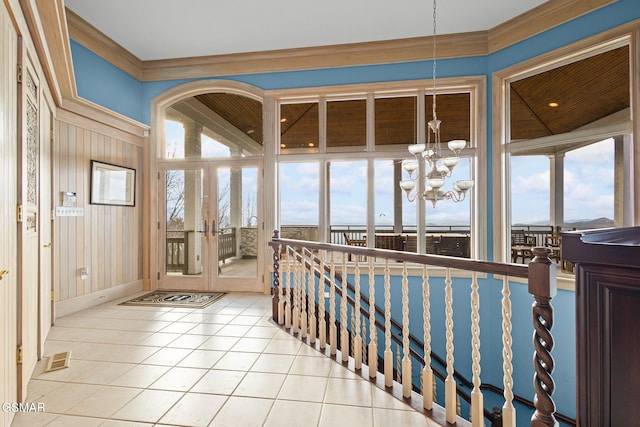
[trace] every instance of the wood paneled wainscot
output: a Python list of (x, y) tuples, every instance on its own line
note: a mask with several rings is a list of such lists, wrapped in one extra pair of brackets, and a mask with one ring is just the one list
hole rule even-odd
[(580, 427), (631, 426), (640, 423), (640, 406), (637, 401), (640, 388), (640, 341), (637, 336), (640, 323), (640, 227), (610, 229), (563, 233), (562, 246), (563, 258), (575, 264), (576, 290), (577, 364), (577, 420)]
[[(76, 192), (76, 207), (84, 209), (82, 216), (56, 216), (55, 221), (54, 281), (56, 292), (56, 315), (60, 316), (104, 301), (142, 289), (143, 272), (142, 259), (143, 242), (142, 189), (144, 139), (85, 118), (71, 112), (58, 110), (54, 149), (54, 206), (62, 206), (62, 192)], [(90, 163), (92, 159), (136, 169), (136, 198), (134, 207), (96, 205), (90, 204)], [(83, 268), (88, 268), (88, 276), (85, 280), (81, 274)]]

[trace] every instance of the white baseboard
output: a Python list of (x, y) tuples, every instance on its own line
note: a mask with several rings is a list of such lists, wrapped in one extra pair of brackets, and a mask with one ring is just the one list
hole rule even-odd
[(55, 318), (57, 318), (105, 303), (119, 298), (131, 296), (133, 294), (138, 293), (144, 290), (143, 284), (143, 280), (139, 280), (111, 288), (102, 290), (67, 300), (55, 303)]

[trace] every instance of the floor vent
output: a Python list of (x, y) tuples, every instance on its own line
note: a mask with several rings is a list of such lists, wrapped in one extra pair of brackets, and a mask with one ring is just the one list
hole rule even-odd
[(69, 352), (58, 353), (53, 355), (49, 357), (47, 365), (45, 372), (49, 372), (66, 368), (68, 368), (71, 354), (70, 350)]

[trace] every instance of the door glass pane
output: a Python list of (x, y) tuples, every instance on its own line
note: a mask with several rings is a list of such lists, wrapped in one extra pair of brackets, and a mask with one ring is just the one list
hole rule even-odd
[(202, 213), (203, 191), (203, 172), (200, 168), (193, 170), (167, 170), (165, 174), (166, 184), (166, 214), (165, 218), (166, 230), (166, 245), (165, 270), (168, 275), (203, 275), (203, 240), (204, 234)]
[(258, 233), (258, 169), (254, 167), (238, 168), (224, 168), (218, 169), (218, 201), (217, 234), (218, 272), (219, 277), (250, 278), (257, 278)]

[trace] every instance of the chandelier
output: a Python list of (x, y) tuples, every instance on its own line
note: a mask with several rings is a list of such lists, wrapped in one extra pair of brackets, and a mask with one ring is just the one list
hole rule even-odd
[[(432, 80), (433, 84), (432, 107), (433, 119), (428, 122), (427, 137), (426, 143), (422, 143), (409, 145), (408, 150), (416, 159), (404, 160), (402, 164), (404, 170), (408, 173), (409, 179), (401, 180), (399, 184), (406, 194), (407, 199), (412, 203), (418, 197), (426, 201), (431, 201), (434, 208), (439, 200), (451, 200), (458, 202), (464, 200), (467, 192), (473, 185), (473, 179), (459, 180), (452, 184), (452, 190), (443, 190), (447, 178), (451, 177), (453, 169), (458, 163), (460, 153), (466, 146), (466, 140), (453, 140), (446, 143), (449, 151), (443, 152), (440, 136), (440, 129), (441, 121), (437, 119), (436, 108), (436, 0), (433, 0), (433, 57)], [(420, 179), (424, 179), (425, 185), (424, 191), (420, 191), (416, 188)], [(421, 174), (419, 170), (421, 158), (424, 162), (426, 173)]]

